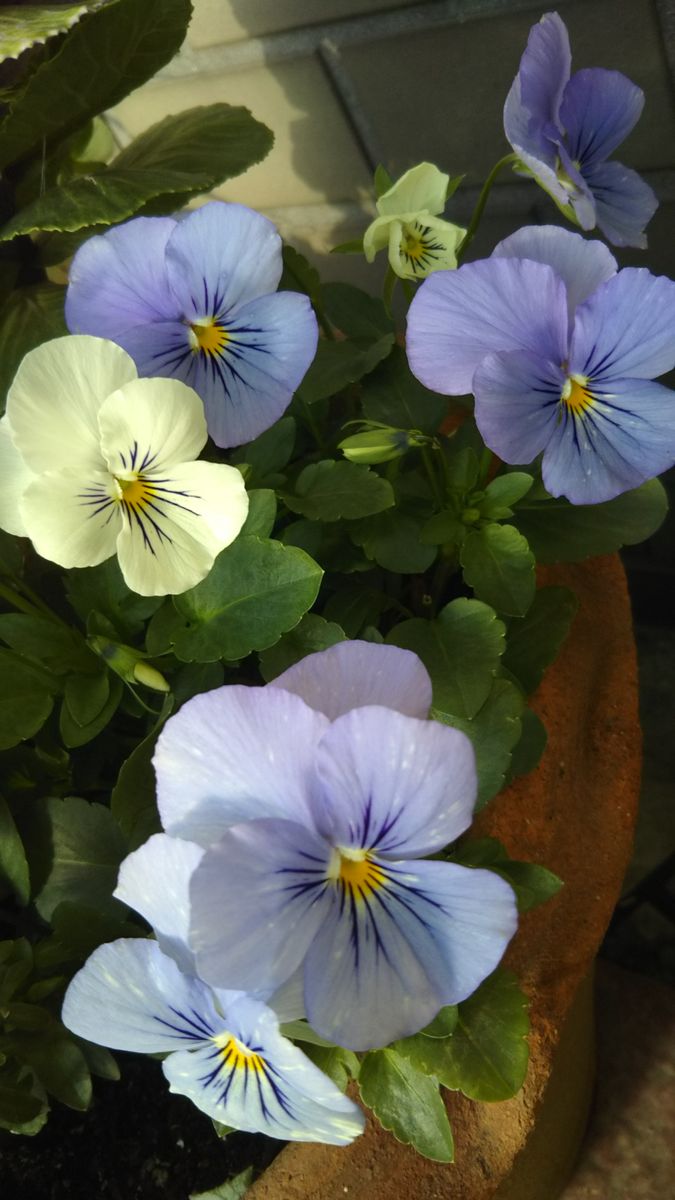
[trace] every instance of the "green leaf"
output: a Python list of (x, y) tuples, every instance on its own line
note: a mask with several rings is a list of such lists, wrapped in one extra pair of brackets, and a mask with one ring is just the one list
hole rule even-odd
[(611, 553), (626, 545), (636, 544), (651, 536), (662, 524), (668, 509), (667, 495), (659, 480), (654, 479), (603, 504), (591, 505), (572, 505), (564, 499), (551, 499), (541, 502), (530, 501), (519, 507), (513, 519), (514, 524), (526, 538), (538, 561), (544, 563), (576, 561), (589, 557)]
[(89, 725), (100, 715), (110, 697), (110, 677), (107, 670), (104, 668), (95, 674), (70, 674), (66, 680), (64, 692), (64, 701), (70, 716), (76, 724), (82, 727)]
[[(13, 536), (0, 529), (0, 576), (18, 578), (22, 572), (22, 555), (20, 542)], [(2, 405), (2, 396), (0, 396), (0, 408)]]
[(485, 704), (493, 690), (495, 673), (504, 649), (504, 626), (492, 609), (480, 601), (460, 598), (449, 603), (433, 621), (416, 618), (400, 623), (389, 634), (386, 641), (417, 653), (431, 675), (435, 708), (462, 718), (473, 718)]
[(122, 766), (111, 795), (111, 814), (125, 838), (129, 850), (134, 850), (161, 829), (156, 800), (156, 783), (152, 762), (158, 730), (154, 732), (138, 744)]
[(313, 520), (332, 522), (342, 518), (351, 520), (376, 514), (394, 505), (395, 498), (391, 484), (364, 465), (343, 461), (323, 460), (305, 467), (296, 480), (295, 493), (282, 492), (282, 498), (291, 510)]
[(351, 1078), (357, 1077), (359, 1073), (359, 1061), (357, 1057), (352, 1051), (334, 1046), (327, 1047), (305, 1044), (302, 1048), (305, 1055), (326, 1075), (330, 1078), (341, 1091), (345, 1091)]
[(383, 593), (371, 587), (364, 587), (362, 582), (345, 584), (328, 599), (323, 613), (327, 620), (336, 622), (345, 632), (348, 638), (356, 638), (365, 625), (373, 625), (377, 623), (381, 614), (390, 604), (389, 598)]
[(392, 1132), (399, 1141), (412, 1145), (424, 1156), (440, 1162), (452, 1162), (454, 1154), (452, 1133), (436, 1080), (415, 1070), (411, 1063), (391, 1049), (369, 1051), (362, 1061), (359, 1077), (359, 1089), (362, 1100), (373, 1111), (384, 1128)]
[(0, 1069), (0, 1127), (15, 1133), (33, 1135), (41, 1129), (47, 1119), (48, 1105), (43, 1091), (33, 1083), (29, 1073), (20, 1078), (16, 1069)]
[(18, 236), (43, 231), (74, 232), (86, 227), (116, 224), (130, 217), (151, 200), (164, 196), (171, 197), (169, 207), (177, 208), (191, 195), (209, 191), (227, 179), (239, 174), (264, 157), (271, 147), (273, 138), (270, 130), (254, 119), (248, 110), (220, 103), (167, 116), (131, 142), (109, 165), (50, 187), (0, 229), (0, 241), (8, 241)]
[(34, 1033), (15, 1034), (12, 1039), (12, 1049), (17, 1058), (32, 1068), (47, 1091), (69, 1107), (82, 1111), (86, 1110), (91, 1102), (92, 1088), (90, 1073), (82, 1050), (63, 1029), (56, 1028), (39, 1036)]
[(194, 696), (222, 686), (224, 682), (224, 668), (219, 662), (209, 663), (190, 663), (180, 667), (172, 677), (171, 686), (175, 709)]
[(511, 753), (521, 734), (521, 717), (525, 702), (520, 690), (505, 678), (495, 678), (493, 682), (491, 691), (485, 702), (471, 720), (434, 708), (431, 713), (432, 717), (463, 731), (471, 738), (476, 755), (478, 782), (477, 810), (481, 808), (502, 788), (511, 759)]
[(293, 417), (285, 416), (251, 442), (233, 452), (231, 460), (233, 464), (248, 463), (251, 469), (250, 484), (256, 488), (264, 486), (269, 477), (273, 477), (286, 466), (293, 454), (296, 436), (296, 423)]
[(567, 635), (578, 606), (577, 598), (570, 589), (563, 587), (546, 587), (538, 590), (530, 607), (524, 617), (510, 621), (507, 628), (507, 640), (503, 664), (517, 679), (527, 693), (534, 692), (539, 685), (546, 669), (554, 660)]
[(363, 387), (362, 405), (364, 417), (401, 429), (416, 429), (428, 434), (435, 433), (448, 411), (448, 398), (427, 390), (412, 374), (408, 365), (405, 351), (396, 345), (387, 358), (367, 380)]
[(421, 544), (420, 537), (422, 523), (413, 517), (393, 509), (351, 524), (349, 532), (352, 542), (362, 547), (366, 556), (388, 571), (398, 574), (422, 574), (430, 567), (437, 555), (436, 546)]
[(253, 1167), (249, 1167), (235, 1177), (219, 1186), (206, 1192), (195, 1194), (191, 1194), (189, 1200), (242, 1200), (253, 1182), (254, 1174)]
[(106, 1080), (118, 1081), (122, 1075), (114, 1058), (106, 1048), (96, 1045), (78, 1037), (72, 1038), (81, 1051), (91, 1074)]
[(513, 526), (490, 524), (479, 530), (471, 531), (465, 539), (460, 555), (465, 580), (473, 589), (477, 597), (489, 604), (499, 612), (521, 616), (527, 611), (534, 597), (536, 584), (535, 575), (535, 558), (526, 540)]
[(33, 45), (44, 43), (50, 38), (70, 29), (88, 10), (91, 5), (79, 3), (74, 5), (32, 4), (28, 7), (16, 5), (9, 5), (0, 11), (0, 62), (10, 58), (16, 58)]
[(333, 326), (346, 336), (361, 345), (377, 342), (381, 337), (394, 333), (394, 325), (381, 300), (348, 283), (332, 282), (324, 285), (321, 290), (322, 306)]
[(286, 634), (273, 646), (262, 653), (260, 657), (260, 668), (263, 679), (267, 682), (275, 678), (289, 667), (309, 654), (323, 650), (345, 639), (345, 634), (339, 625), (327, 621), (322, 617), (313, 613), (307, 613), (295, 628)]
[(436, 1039), (448, 1037), (453, 1033), (457, 1024), (458, 1016), (458, 1009), (457, 1004), (443, 1007), (435, 1018), (425, 1027), (420, 1032), (420, 1036)]
[(275, 490), (258, 488), (248, 492), (249, 506), (246, 520), (240, 532), (240, 536), (253, 535), (263, 538), (268, 538), (272, 533), (276, 517), (277, 505)]
[(12, 652), (0, 650), (0, 749), (7, 749), (32, 736), (42, 727), (52, 709), (56, 682), (48, 673), (24, 661)]
[(525, 912), (545, 902), (557, 893), (563, 885), (559, 877), (543, 866), (533, 863), (511, 860), (504, 846), (495, 837), (466, 841), (450, 855), (451, 861), (470, 867), (488, 868), (496, 872), (512, 886), (517, 898), (519, 912)]
[(49, 919), (54, 931), (52, 937), (41, 941), (35, 947), (36, 970), (52, 970), (67, 963), (82, 962), (101, 944), (123, 937), (145, 936), (140, 924), (125, 920), (125, 908), (117, 901), (104, 912), (89, 905), (65, 900), (58, 904)]
[[(109, 689), (107, 699), (96, 715), (84, 724), (80, 724), (72, 715), (67, 699), (62, 702), (59, 718), (59, 729), (65, 747), (73, 748), (84, 745), (90, 741), (102, 731), (113, 717), (122, 698), (123, 684), (119, 677), (106, 674), (106, 683)], [(78, 712), (82, 715), (93, 710), (99, 703), (102, 687), (97, 694), (94, 687), (94, 704), (89, 692), (89, 710), (84, 702), (78, 708)], [(77, 680), (87, 684), (91, 677), (77, 676)], [(76, 682), (73, 687), (78, 687)]]
[(61, 623), (42, 616), (32, 616), (21, 613), (1, 613), (0, 618), (0, 638), (21, 655), (31, 659), (57, 674), (64, 674), (74, 670), (87, 673), (99, 671), (99, 662), (77, 630), (72, 629)]
[(370, 373), (390, 352), (394, 343), (394, 336), (391, 332), (382, 336), (365, 348), (353, 341), (334, 341), (320, 340), (315, 358), (297, 391), (298, 396), (307, 404), (313, 404), (338, 393)]
[(531, 708), (525, 706), (521, 718), (521, 735), (513, 750), (508, 775), (507, 782), (516, 777), (528, 774), (536, 768), (544, 752), (547, 742), (547, 730), (540, 719)]
[(20, 904), (26, 906), (30, 897), (30, 883), (28, 867), (23, 845), (7, 802), (0, 795), (0, 881), (6, 880), (12, 887)]
[(481, 514), (485, 519), (500, 520), (512, 516), (511, 506), (515, 504), (527, 494), (532, 487), (534, 481), (532, 476), (523, 472), (510, 472), (501, 475), (492, 480), (487, 486), (484, 500), (479, 505)]
[(461, 494), (469, 493), (474, 487), (478, 479), (480, 468), (478, 457), (473, 448), (469, 446), (456, 449), (451, 444), (450, 451), (446, 452), (447, 462), (447, 477), (449, 486)]
[(49, 920), (56, 907), (63, 901), (89, 906), (104, 913), (116, 914), (122, 911), (118, 901), (111, 897), (116, 884), (118, 867), (128, 850), (125, 840), (109, 809), (99, 804), (90, 804), (76, 797), (49, 799), (35, 805), (33, 815), (32, 846), (26, 844), (31, 864), (39, 875), (40, 889), (35, 899), (36, 909), (45, 920)]
[(393, 186), (393, 179), (387, 170), (382, 164), (378, 164), (374, 173), (374, 182), (375, 194), (378, 199)]
[(4, 409), (6, 394), (24, 356), (32, 349), (46, 341), (67, 334), (64, 315), (65, 288), (49, 283), (41, 283), (28, 287), (16, 289), (0, 311), (0, 409)]
[(122, 639), (132, 638), (144, 628), (146, 619), (158, 609), (163, 602), (161, 596), (142, 597), (131, 591), (125, 582), (115, 556), (95, 567), (72, 569), (67, 572), (67, 584), (66, 589), (69, 601), (82, 620), (87, 622), (93, 612), (101, 613), (109, 620)]
[(113, 0), (80, 20), (63, 41), (54, 55), (47, 58), (29, 79), (0, 126), (0, 168), (22, 157), (45, 139), (49, 141), (56, 135), (62, 138), (99, 113), (119, 103), (125, 96), (150, 78), (175, 55), (183, 41), (191, 13), (190, 0)]
[(319, 273), (299, 251), (288, 243), (284, 243), (282, 252), (283, 266), (283, 271), (278, 290), (300, 291), (307, 295), (315, 306), (320, 300), (321, 283)]
[(185, 661), (213, 661), (220, 658), (234, 660), (244, 657), (253, 650), (263, 651), (275, 643), (281, 635), (294, 627), (315, 601), (322, 577), (321, 568), (303, 551), (276, 541), (241, 536), (219, 555), (208, 577), (194, 588), (174, 598), (177, 618), (172, 636), (177, 657)]

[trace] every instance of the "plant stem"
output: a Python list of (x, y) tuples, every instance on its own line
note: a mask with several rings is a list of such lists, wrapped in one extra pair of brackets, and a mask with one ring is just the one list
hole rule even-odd
[(3, 583), (0, 583), (0, 596), (15, 608), (30, 616), (43, 615), (36, 606), (24, 598), (12, 588)]
[(490, 172), (484, 184), (473, 212), (466, 234), (457, 251), (457, 262), (460, 263), (479, 226), (491, 189), (499, 173), (503, 168), (516, 162), (518, 156), (514, 153), (510, 153), (498, 161)]
[(442, 489), (435, 471), (433, 459), (430, 451), (427, 446), (421, 446), (420, 449), (422, 459), (431, 487), (434, 497), (441, 511), (445, 504), (445, 500)]
[(301, 397), (299, 397), (301, 401), (305, 418), (308, 426), (320, 451), (325, 450), (325, 444), (321, 435), (321, 432), (315, 419), (311, 411), (311, 406)]

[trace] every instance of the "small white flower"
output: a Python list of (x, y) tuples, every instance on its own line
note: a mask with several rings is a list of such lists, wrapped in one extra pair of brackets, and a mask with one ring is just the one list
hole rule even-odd
[(116, 344), (95, 337), (75, 335), (45, 343), (25, 356), (8, 394), (7, 417), (0, 425), (0, 461), (5, 468), (0, 481), (0, 527), (29, 536), (40, 555), (67, 568), (93, 566), (116, 554), (127, 585), (141, 595), (179, 594), (206, 577), (218, 553), (234, 540), (247, 517), (248, 499), (240, 472), (226, 465), (194, 461), (208, 438), (202, 402), (192, 389), (173, 379), (139, 379), (132, 358)]
[(456, 252), (466, 233), (465, 229), (441, 219), (437, 216), (445, 207), (449, 176), (430, 163), (421, 163), (408, 171), (386, 192), (376, 202), (378, 215), (365, 232), (363, 242), (366, 259), (372, 263), (377, 252), (388, 246), (390, 265), (395, 274), (403, 278), (422, 279), (435, 270), (457, 268)]

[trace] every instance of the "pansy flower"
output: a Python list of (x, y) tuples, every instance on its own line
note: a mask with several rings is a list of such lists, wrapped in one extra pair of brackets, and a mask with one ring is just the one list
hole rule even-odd
[(363, 240), (364, 253), (368, 262), (372, 262), (380, 249), (388, 248), (390, 266), (398, 277), (413, 279), (424, 278), (433, 271), (451, 269), (457, 266), (456, 252), (467, 231), (438, 217), (445, 207), (449, 176), (430, 163), (424, 162), (407, 171), (393, 186), (380, 196), (376, 203), (378, 215), (365, 232)]
[(0, 526), (29, 537), (40, 555), (67, 568), (94, 566), (116, 554), (127, 585), (141, 595), (177, 594), (197, 584), (210, 570), (217, 554), (234, 540), (247, 517), (248, 501), (241, 473), (226, 465), (194, 461), (207, 439), (203, 407), (195, 392), (177, 380), (139, 379), (132, 358), (113, 342), (86, 336), (69, 336), (45, 343), (25, 356), (9, 392), (0, 448), (6, 466), (0, 481)]
[(450, 396), (474, 392), (476, 422), (486, 444), (507, 463), (528, 464), (543, 451), (542, 472), (545, 487), (554, 496), (566, 496), (574, 505), (604, 502), (658, 475), (675, 462), (675, 394), (653, 379), (675, 366), (675, 282), (642, 269), (618, 269), (606, 246), (557, 227), (524, 227), (498, 245), (491, 258), (464, 265), (456, 272), (433, 276), (421, 286), (408, 312), (407, 351), (412, 371), (426, 387)]
[(281, 238), (270, 221), (244, 206), (213, 201), (177, 221), (170, 218), (136, 218), (86, 242), (73, 257), (66, 303), (66, 318), (70, 332), (94, 334), (115, 341), (133, 357), (140, 375), (173, 377), (193, 387), (204, 403), (209, 434), (220, 447), (245, 444), (272, 425), (282, 415), (314, 357), (319, 333), (309, 298), (293, 292), (276, 292), (282, 273)]
[(309, 656), (266, 687), (227, 686), (191, 699), (166, 725), (158, 741), (155, 758), (160, 812), (166, 831), (207, 848), (191, 879), (190, 939), (200, 976), (216, 987), (276, 988), (299, 971), (303, 981), (305, 1011), (311, 1027), (332, 1042), (357, 1050), (381, 1046), (423, 1028), (443, 1006), (465, 1000), (496, 967), (517, 924), (513, 890), (497, 875), (440, 860), (421, 861), (458, 837), (470, 824), (476, 796), (475, 757), (466, 735), (426, 718), (431, 700), (430, 677), (415, 654), (393, 647), (352, 641)]
[(241, 1130), (265, 1133), (276, 1138), (346, 1144), (362, 1132), (364, 1121), (360, 1110), (279, 1030), (279, 1020), (293, 1020), (303, 1012), (291, 987), (265, 1000), (244, 993), (210, 988), (198, 978), (188, 940), (188, 882), (203, 853), (199, 846), (159, 834), (127, 858), (122, 865), (115, 895), (142, 914), (155, 929), (157, 941), (140, 938), (121, 939), (98, 947), (72, 981), (65, 996), (62, 1017), (65, 1026), (79, 1036), (114, 1049), (167, 1056), (161, 1066), (173, 1092), (184, 1095), (216, 1121)]
[(632, 130), (641, 115), (645, 94), (620, 72), (598, 68), (584, 69), (571, 75), (571, 54), (567, 29), (557, 12), (546, 13), (530, 32), (528, 43), (504, 107), (504, 125), (506, 136), (524, 166), (570, 218), (587, 231), (598, 226), (611, 243), (620, 246), (646, 247), (645, 227), (659, 205), (655, 194), (636, 172), (608, 158)]

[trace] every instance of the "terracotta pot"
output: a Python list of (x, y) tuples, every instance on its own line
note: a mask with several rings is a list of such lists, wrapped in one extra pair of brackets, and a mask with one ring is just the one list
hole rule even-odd
[(540, 583), (568, 585), (577, 593), (581, 605), (566, 645), (536, 695), (534, 706), (550, 734), (546, 751), (537, 770), (502, 793), (475, 822), (474, 834), (500, 837), (513, 857), (546, 864), (566, 882), (558, 897), (525, 916), (505, 962), (516, 971), (531, 1001), (530, 1067), (523, 1090), (512, 1100), (493, 1105), (475, 1103), (456, 1093), (445, 1093), (456, 1142), (455, 1164), (445, 1166), (424, 1160), (373, 1123), (349, 1149), (312, 1145), (287, 1146), (248, 1194), (251, 1200), (453, 1200), (555, 1200), (572, 1167), (585, 1126), (592, 1083), (591, 966), (616, 901), (631, 852), (640, 774), (640, 734), (638, 722), (636, 665), (626, 581), (617, 556), (576, 565), (542, 569)]

